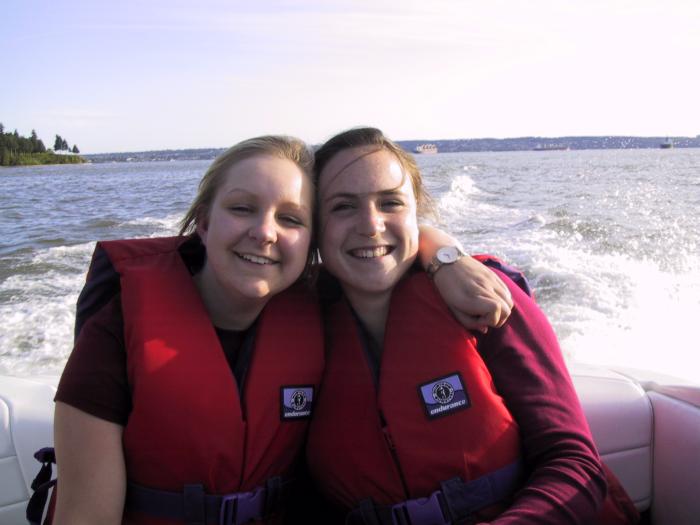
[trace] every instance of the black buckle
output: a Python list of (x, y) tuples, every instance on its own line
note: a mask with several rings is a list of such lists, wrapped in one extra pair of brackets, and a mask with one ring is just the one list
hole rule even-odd
[(238, 525), (252, 521), (261, 519), (264, 515), (264, 507), (266, 490), (260, 486), (254, 490), (249, 492), (229, 494), (222, 497), (219, 516), (219, 525)]
[(392, 506), (392, 520), (394, 525), (449, 525), (450, 522), (445, 518), (439, 499), (441, 491), (435, 491), (428, 497), (409, 500), (402, 502)]

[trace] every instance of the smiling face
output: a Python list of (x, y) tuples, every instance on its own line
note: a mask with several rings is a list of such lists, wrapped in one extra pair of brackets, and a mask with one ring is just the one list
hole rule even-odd
[(207, 290), (207, 295), (225, 297), (228, 303), (239, 301), (264, 301), (288, 287), (298, 279), (304, 269), (310, 247), (313, 194), (311, 181), (293, 161), (268, 155), (256, 155), (236, 162), (227, 171), (210, 205), (206, 216), (197, 221), (197, 231), (206, 249), (206, 263), (201, 272), (201, 281)]
[(351, 302), (355, 303), (358, 298), (371, 299), (390, 294), (392, 289), (414, 261), (418, 248), (418, 229), (416, 211), (416, 200), (411, 182), (395, 156), (389, 151), (372, 146), (361, 146), (340, 151), (325, 165), (319, 176), (320, 228), (320, 251), (325, 268), (338, 279)]

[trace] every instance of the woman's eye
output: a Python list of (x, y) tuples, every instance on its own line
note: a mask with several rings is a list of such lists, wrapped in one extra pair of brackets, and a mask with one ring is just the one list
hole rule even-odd
[(404, 203), (402, 201), (393, 199), (391, 200), (383, 201), (381, 204), (382, 209), (387, 209), (392, 210), (398, 208), (403, 207)]
[(245, 214), (249, 213), (253, 210), (250, 206), (244, 205), (232, 205), (227, 208), (232, 212), (238, 214)]
[(354, 208), (352, 204), (348, 202), (338, 202), (331, 207), (331, 212), (335, 212), (347, 210)]
[(296, 226), (304, 226), (305, 222), (300, 218), (292, 215), (284, 215), (280, 217), (280, 221), (289, 224)]

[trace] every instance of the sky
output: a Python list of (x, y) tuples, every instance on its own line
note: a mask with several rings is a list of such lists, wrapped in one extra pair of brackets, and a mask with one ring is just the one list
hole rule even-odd
[(121, 1), (1, 0), (0, 15), (0, 123), (26, 137), (33, 128), (49, 147), (57, 133), (85, 153), (224, 147), (256, 135), (281, 132), (318, 144), (338, 132), (357, 125), (376, 125), (394, 140), (579, 135), (691, 136), (700, 134), (700, 3), (696, 0), (398, 0), (277, 0)]

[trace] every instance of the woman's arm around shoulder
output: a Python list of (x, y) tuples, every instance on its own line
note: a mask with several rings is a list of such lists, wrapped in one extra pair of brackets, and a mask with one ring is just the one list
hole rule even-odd
[[(486, 333), (488, 327), (498, 327), (503, 325), (509, 317), (513, 304), (508, 288), (497, 274), (472, 257), (466, 256), (458, 259), (455, 263), (441, 266), (434, 277), (436, 288), (456, 318), (465, 328)], [(440, 246), (456, 246), (461, 247), (458, 241), (443, 231), (423, 224), (420, 228), (419, 256), (421, 267), (427, 269)]]
[(605, 477), (599, 456), (552, 327), (536, 303), (503, 274), (499, 275), (509, 286), (515, 305), (512, 315), (504, 326), (479, 337), (479, 349), (492, 375), (497, 391), (504, 399), (520, 428), (524, 459), (528, 475), (525, 485), (518, 491), (510, 508), (491, 523), (500, 525), (513, 524), (572, 524), (593, 522), (602, 504), (606, 491)]
[(98, 418), (62, 402), (57, 402), (55, 413), (55, 445), (57, 461), (58, 476), (56, 509), (53, 521), (53, 525), (112, 524), (121, 524), (124, 505), (126, 484), (126, 476), (122, 444), (123, 426)]

